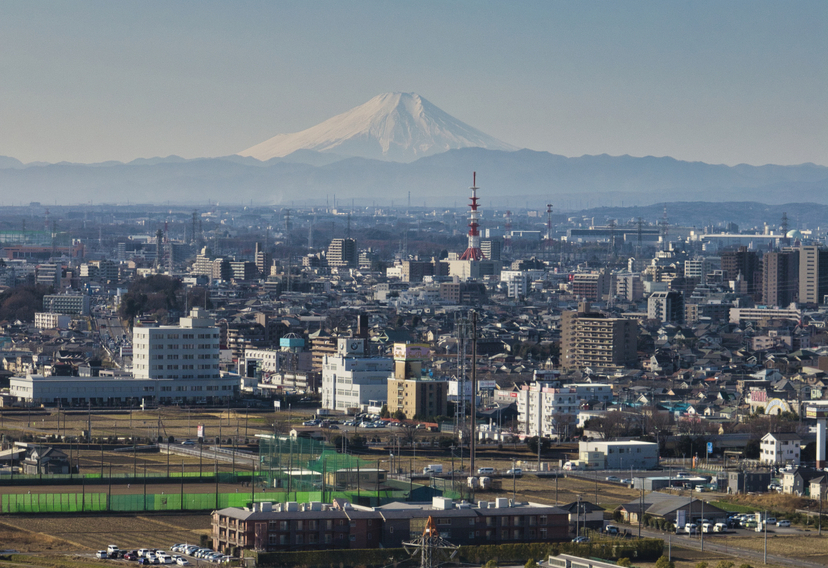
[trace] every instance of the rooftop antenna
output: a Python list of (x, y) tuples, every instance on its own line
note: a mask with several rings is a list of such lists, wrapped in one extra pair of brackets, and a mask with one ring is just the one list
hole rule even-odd
[(638, 217), (636, 222), (637, 228), (637, 238), (636, 257), (640, 260), (642, 248), (642, 233), (643, 219), (640, 217)]
[(504, 227), (504, 252), (511, 253), (512, 249), (511, 230), (512, 232), (512, 213), (509, 209), (506, 212), (506, 219)]
[(610, 262), (615, 259), (616, 245), (616, 236), (615, 232), (616, 226), (616, 222), (614, 218), (609, 221), (610, 237), (609, 245), (610, 247), (608, 261)]
[(667, 239), (669, 230), (669, 226), (667, 216), (667, 209), (665, 205), (663, 212), (661, 223), (661, 231), (662, 241), (661, 245), (662, 251), (667, 250)]
[(347, 223), (346, 238), (350, 239), (351, 221), (351, 216), (350, 211), (347, 215)]
[(546, 212), (547, 216), (546, 229), (546, 233), (544, 243), (545, 250), (547, 258), (551, 258), (552, 247), (553, 243), (552, 228), (552, 214), (553, 204), (547, 204), (547, 208)]

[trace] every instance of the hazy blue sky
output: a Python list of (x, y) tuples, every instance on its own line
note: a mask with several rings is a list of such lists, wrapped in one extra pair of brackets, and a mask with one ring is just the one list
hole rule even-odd
[(0, 154), (26, 160), (98, 162), (175, 154), (187, 157), (230, 155), (277, 134), (302, 130), (388, 91), (414, 91), (466, 123), (514, 145), (571, 156), (599, 153), (664, 156), (715, 163), (828, 163), (828, 1), (522, 2), (444, 1), (150, 2), (46, 2), (0, 1)]

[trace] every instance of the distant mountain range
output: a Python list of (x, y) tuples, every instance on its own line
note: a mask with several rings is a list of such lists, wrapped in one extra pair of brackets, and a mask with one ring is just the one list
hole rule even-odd
[(208, 201), (285, 205), (333, 203), (332, 196), (362, 204), (406, 203), (410, 192), (412, 205), (445, 206), (465, 204), (472, 171), (476, 171), (482, 206), (545, 208), (545, 203), (553, 203), (556, 210), (578, 210), (596, 207), (643, 205), (671, 201), (751, 201), (772, 204), (795, 202), (828, 203), (828, 167), (809, 164), (790, 166), (730, 166), (681, 161), (668, 157), (594, 156), (568, 157), (512, 147), (461, 122), (414, 93), (388, 93), (299, 133), (280, 135), (234, 155), (216, 158), (186, 159), (176, 156), (94, 164), (25, 164), (14, 158), (0, 156), (0, 206), (36, 201), (64, 203), (198, 203)]
[(585, 156), (574, 158), (527, 150), (503, 151), (464, 147), (405, 163), (349, 158), (307, 150), (262, 162), (250, 157), (235, 156), (186, 160), (175, 156), (122, 163), (24, 165), (15, 159), (0, 157), (0, 206), (38, 201), (64, 203), (195, 203), (209, 201), (268, 204), (324, 204), (333, 198), (354, 199), (361, 204), (401, 204), (411, 191), (412, 205), (447, 206), (466, 202), (472, 171), (476, 171), (482, 206), (502, 206), (543, 208), (548, 201), (558, 209), (574, 210), (600, 206), (643, 205), (668, 201), (753, 201), (771, 204), (794, 202), (828, 203), (828, 168), (811, 164), (792, 166), (729, 166), (680, 161), (669, 157)]

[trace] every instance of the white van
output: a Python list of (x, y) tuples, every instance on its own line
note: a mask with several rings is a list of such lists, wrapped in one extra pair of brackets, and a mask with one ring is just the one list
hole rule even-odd
[(701, 525), (701, 529), (703, 533), (710, 533), (714, 532), (714, 524), (710, 523), (704, 523)]
[(114, 553), (119, 551), (119, 547), (117, 545), (111, 544), (107, 546), (107, 554), (110, 555)]
[(725, 523), (716, 523), (714, 526), (713, 531), (717, 533), (723, 533), (727, 531), (727, 524)]
[(490, 475), (494, 473), (494, 468), (490, 467), (482, 467), (477, 470), (478, 475)]

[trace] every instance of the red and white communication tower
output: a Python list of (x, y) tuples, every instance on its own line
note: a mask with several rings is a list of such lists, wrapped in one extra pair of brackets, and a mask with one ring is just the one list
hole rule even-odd
[(470, 188), (472, 192), (470, 199), (469, 230), (468, 237), (468, 247), (459, 259), (463, 260), (483, 260), (484, 256), (480, 247), (479, 224), (478, 202), (476, 182), (476, 172), (473, 172), (473, 186)]

